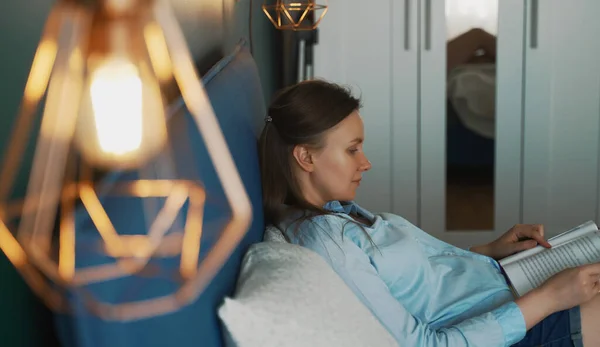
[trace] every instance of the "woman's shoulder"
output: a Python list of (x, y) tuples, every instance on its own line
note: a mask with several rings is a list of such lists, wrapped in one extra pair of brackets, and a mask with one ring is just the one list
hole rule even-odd
[(291, 221), (286, 225), (280, 226), (277, 228), (286, 239), (287, 242), (306, 248), (320, 255), (336, 269), (344, 264), (349, 256), (361, 256), (355, 254), (361, 250), (353, 243), (352, 238), (344, 236), (344, 232), (349, 228), (344, 228), (347, 219), (335, 214), (323, 214)]
[(283, 232), (285, 236), (292, 240), (302, 237), (302, 238), (311, 237), (323, 233), (332, 234), (336, 234), (336, 230), (344, 219), (334, 214), (321, 214), (323, 215), (305, 216), (293, 216), (288, 218), (278, 225), (278, 229)]
[(381, 218), (389, 223), (391, 223), (398, 226), (402, 226), (407, 227), (416, 228), (418, 227), (405, 218), (403, 216), (391, 213), (384, 212), (382, 213), (377, 213), (376, 215), (380, 216)]

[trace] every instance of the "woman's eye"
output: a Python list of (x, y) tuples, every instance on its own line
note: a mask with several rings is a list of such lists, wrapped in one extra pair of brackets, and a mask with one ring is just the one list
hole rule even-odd
[(358, 153), (358, 149), (356, 148), (351, 148), (350, 150), (349, 148), (349, 152), (352, 154), (356, 153), (357, 151)]

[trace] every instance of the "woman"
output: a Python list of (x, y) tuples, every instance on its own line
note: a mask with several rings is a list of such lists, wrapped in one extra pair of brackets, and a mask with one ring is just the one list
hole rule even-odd
[(398, 341), (401, 346), (551, 346), (596, 346), (600, 344), (600, 331), (595, 325), (600, 318), (599, 264), (564, 271), (547, 281), (544, 285), (517, 299), (513, 297), (495, 259), (541, 244), (550, 247), (543, 237), (543, 228), (538, 225), (517, 225), (497, 241), (465, 251), (437, 240), (398, 216), (390, 214), (373, 214), (353, 202), (363, 174), (372, 168), (363, 151), (363, 123), (359, 114), (360, 102), (340, 86), (320, 81), (307, 81), (283, 90), (271, 105), (260, 141), (262, 179), (266, 222), (277, 226), (291, 242), (309, 248), (322, 256)]

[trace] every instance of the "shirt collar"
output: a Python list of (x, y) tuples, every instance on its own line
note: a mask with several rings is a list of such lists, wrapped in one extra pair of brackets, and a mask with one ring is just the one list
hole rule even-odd
[(331, 201), (326, 203), (323, 208), (328, 211), (336, 213), (341, 213), (349, 215), (353, 213), (353, 214), (367, 218), (370, 221), (374, 221), (375, 215), (369, 211), (363, 208), (357, 204), (353, 201), (344, 202), (336, 201)]
[(326, 203), (323, 208), (331, 212), (349, 214), (354, 213), (352, 212), (357, 213), (357, 207), (355, 203), (353, 202), (343, 202), (343, 203), (339, 201), (331, 201), (327, 203)]

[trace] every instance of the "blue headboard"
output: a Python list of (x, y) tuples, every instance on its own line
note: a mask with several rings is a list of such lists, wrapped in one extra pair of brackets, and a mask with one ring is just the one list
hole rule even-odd
[[(90, 315), (75, 295), (70, 296), (70, 302), (77, 315), (56, 315), (57, 332), (63, 346), (107, 347), (192, 346), (222, 346), (223, 336), (216, 312), (224, 297), (233, 293), (242, 257), (250, 244), (261, 241), (264, 229), (261, 190), (256, 137), (253, 127), (256, 119), (263, 119), (265, 111), (264, 99), (256, 65), (250, 53), (242, 41), (235, 51), (218, 62), (203, 78), (207, 92), (252, 204), (253, 220), (249, 231), (239, 246), (197, 301), (173, 313), (148, 319), (126, 322), (104, 321)], [(175, 111), (170, 121), (171, 134), (187, 134), (187, 142), (178, 144), (177, 136), (172, 144), (175, 149), (179, 146), (191, 146), (199, 164), (197, 169), (207, 192), (207, 197), (202, 238), (201, 257), (213, 246), (228, 216), (228, 210), (219, 207), (219, 201), (224, 201), (223, 192), (202, 139), (180, 99), (173, 107)], [(122, 228), (130, 233), (144, 233), (146, 228), (139, 206), (126, 199), (105, 199), (102, 205), (118, 230)], [(91, 288), (92, 293), (102, 299), (110, 302), (120, 295), (144, 294), (164, 290), (165, 282), (155, 282), (138, 278), (130, 278), (99, 285)], [(96, 229), (90, 221), (79, 220), (76, 237), (80, 244), (85, 244), (86, 238), (97, 234)], [(96, 261), (78, 245), (77, 263), (88, 263)], [(109, 180), (119, 180), (121, 174), (113, 173)]]

